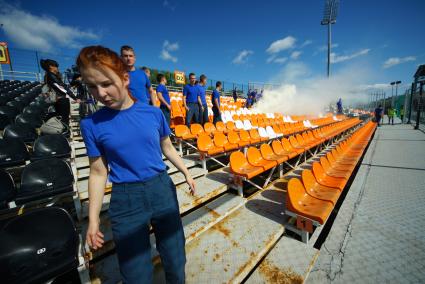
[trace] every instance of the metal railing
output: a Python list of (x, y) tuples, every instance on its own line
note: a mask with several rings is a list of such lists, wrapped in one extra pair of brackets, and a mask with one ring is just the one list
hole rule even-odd
[(11, 71), (9, 71), (0, 69), (0, 80), (12, 80), (31, 81), (42, 81), (43, 79), (42, 75), (40, 73), (32, 72)]

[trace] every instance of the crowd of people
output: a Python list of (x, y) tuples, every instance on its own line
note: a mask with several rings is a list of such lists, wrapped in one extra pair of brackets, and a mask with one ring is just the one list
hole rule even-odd
[[(403, 123), (404, 117), (404, 106), (401, 106), (400, 110), (395, 109), (397, 108), (391, 107), (387, 108), (386, 113), (386, 114), (388, 118), (388, 125), (394, 125), (394, 117), (396, 116), (400, 117), (401, 123)], [(381, 122), (384, 123), (383, 118), (384, 118), (384, 114), (385, 112), (381, 104), (374, 110), (375, 122), (379, 125), (377, 126), (381, 126)]]

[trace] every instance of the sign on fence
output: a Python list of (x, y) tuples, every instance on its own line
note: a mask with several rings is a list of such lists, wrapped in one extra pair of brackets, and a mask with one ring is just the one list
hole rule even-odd
[(6, 42), (0, 42), (0, 64), (10, 64), (10, 59), (8, 50)]
[(174, 76), (175, 82), (176, 84), (180, 84), (184, 85), (186, 83), (185, 80), (185, 74), (184, 72), (175, 70), (174, 72)]

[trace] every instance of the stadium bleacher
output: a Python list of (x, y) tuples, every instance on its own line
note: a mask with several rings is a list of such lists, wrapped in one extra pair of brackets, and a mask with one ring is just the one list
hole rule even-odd
[[(190, 196), (186, 191), (185, 179), (169, 161), (165, 160), (170, 175), (177, 188), (178, 197), (188, 245), (196, 240), (200, 242), (229, 215), (245, 208), (245, 204), (289, 172), (301, 169), (301, 165), (311, 165), (311, 169), (303, 169), (300, 178), (290, 178), (282, 200), (285, 204), (285, 216), (281, 216), (281, 222), (285, 228), (299, 234), (302, 241), (307, 242), (315, 229), (325, 224), (355, 170), (375, 130), (375, 124), (371, 122), (365, 123), (357, 118), (329, 115), (324, 117), (302, 116), (290, 116), (277, 113), (261, 113), (243, 107), (245, 101), (241, 99), (235, 103), (231, 97), (222, 97), (221, 106), (223, 122), (212, 123), (211, 100), (207, 98), (210, 122), (203, 125), (192, 123), (189, 129), (185, 124), (185, 113), (180, 92), (170, 92), (172, 109), (171, 114), (172, 140), (190, 171), (199, 184), (196, 196)], [(106, 261), (114, 246), (108, 216), (101, 213), (101, 227), (105, 234), (105, 246), (101, 250), (90, 252), (82, 243), (87, 224), (88, 196), (88, 159), (79, 128), (78, 111), (73, 110), (69, 133), (44, 135), (39, 130), (49, 117), (48, 105), (40, 94), (41, 86), (39, 82), (0, 81), (0, 128), (2, 135), (0, 142), (0, 225), (4, 225), (0, 232), (0, 242), (9, 242), (20, 233), (22, 242), (0, 249), (0, 270), (9, 283), (31, 281), (47, 281), (74, 270), (78, 270), (82, 282), (89, 280), (88, 263)], [(40, 248), (46, 248), (51, 258), (42, 272), (37, 272), (38, 267), (33, 258), (26, 259), (21, 269), (24, 273), (17, 273), (19, 267), (10, 268), (16, 260), (6, 255), (18, 255), (19, 248), (25, 248), (31, 241), (32, 235)], [(237, 279), (243, 279), (257, 264), (245, 255), (231, 265), (243, 267)], [(106, 187), (102, 212), (108, 210), (111, 188), (109, 181)], [(39, 224), (48, 219), (51, 226), (38, 226), (37, 230), (21, 229), (30, 224)], [(221, 212), (217, 208), (230, 201), (235, 203)], [(188, 274), (188, 282), (198, 282), (198, 275)], [(262, 250), (254, 255), (258, 261), (268, 252)], [(193, 259), (194, 250), (188, 250), (187, 255), (189, 264)], [(293, 225), (293, 218), (309, 226)], [(157, 253), (153, 248), (153, 261), (158, 264)], [(73, 219), (83, 229), (77, 232)], [(43, 242), (57, 240), (51, 247)], [(58, 208), (64, 204), (68, 204), (67, 210)], [(65, 247), (64, 251), (57, 251), (59, 246)], [(229, 242), (228, 251), (235, 245)]]

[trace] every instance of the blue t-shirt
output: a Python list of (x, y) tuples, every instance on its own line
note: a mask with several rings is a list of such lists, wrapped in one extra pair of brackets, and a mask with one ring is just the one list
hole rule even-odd
[(198, 103), (199, 89), (198, 85), (194, 85), (186, 84), (183, 90), (183, 96), (186, 97), (186, 103)]
[[(156, 89), (157, 94), (159, 91), (162, 95), (165, 101), (169, 104), (171, 104), (170, 100), (169, 93), (165, 85), (161, 84), (159, 84)], [(162, 103), (161, 101), (161, 106), (166, 106)]]
[(147, 103), (149, 103), (150, 99), (150, 94), (148, 93), (148, 89), (152, 86), (149, 79), (144, 71), (139, 69), (136, 69), (136, 70), (128, 72), (130, 79), (129, 90), (132, 95), (140, 102)]
[(201, 99), (202, 105), (207, 105), (206, 96), (206, 90), (205, 86), (203, 86), (199, 84), (198, 85), (199, 91), (199, 95)]
[(213, 89), (212, 98), (212, 103), (214, 107), (215, 105), (215, 99), (218, 99), (218, 106), (220, 106), (220, 93), (215, 89), (214, 91)]
[(121, 111), (115, 110), (105, 107), (81, 121), (81, 129), (87, 151), (88, 157), (97, 157), (101, 156), (105, 157), (110, 168), (109, 179), (112, 183), (134, 182), (138, 182), (146, 180), (165, 170), (166, 166), (162, 159), (162, 153), (159, 140), (170, 135), (170, 129), (161, 110), (143, 103), (136, 102), (129, 108)]

